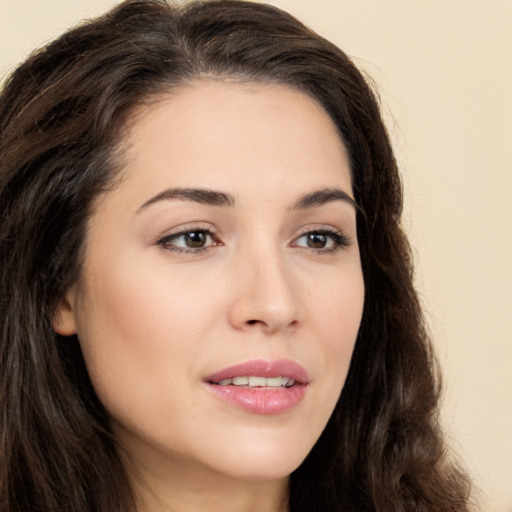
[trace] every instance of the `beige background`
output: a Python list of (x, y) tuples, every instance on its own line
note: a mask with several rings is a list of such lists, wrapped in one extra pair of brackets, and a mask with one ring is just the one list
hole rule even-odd
[[(434, 338), (445, 369), (444, 423), (456, 450), (461, 453), (480, 488), (480, 509), (492, 512), (512, 512), (512, 270), (512, 0), (280, 0), (274, 1), (338, 44), (374, 77), (379, 87), (403, 174), (406, 192), (406, 222), (416, 254), (417, 282)], [(4, 75), (34, 47), (44, 43), (78, 20), (101, 12), (117, 2), (110, 0), (0, 0), (0, 77)]]

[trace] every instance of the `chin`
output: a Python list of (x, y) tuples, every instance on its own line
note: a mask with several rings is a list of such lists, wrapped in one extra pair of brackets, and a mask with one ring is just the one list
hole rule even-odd
[(236, 478), (246, 480), (276, 480), (285, 478), (298, 468), (308, 454), (313, 445), (309, 443), (299, 442), (293, 435), (284, 440), (266, 440), (261, 436), (254, 436), (253, 442), (241, 444), (234, 443), (217, 454), (215, 461), (216, 470)]

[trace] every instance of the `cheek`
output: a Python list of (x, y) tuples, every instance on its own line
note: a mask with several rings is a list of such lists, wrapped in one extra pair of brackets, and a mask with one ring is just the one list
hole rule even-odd
[(313, 322), (322, 333), (322, 339), (328, 340), (328, 344), (332, 350), (339, 350), (344, 352), (346, 348), (352, 347), (355, 341), (361, 320), (364, 301), (364, 284), (359, 261), (354, 258), (354, 262), (338, 272), (326, 277), (324, 286), (315, 287), (316, 292), (310, 294), (308, 319)]
[(117, 410), (130, 410), (134, 403), (143, 404), (148, 411), (155, 405), (159, 395), (158, 390), (169, 386), (170, 377), (183, 362), (179, 360), (179, 338), (171, 333), (181, 332), (174, 313), (181, 303), (181, 314), (186, 316), (183, 304), (174, 298), (173, 290), (160, 280), (153, 279), (142, 271), (140, 265), (129, 265), (129, 273), (122, 261), (114, 265), (104, 264), (96, 273), (91, 268), (88, 288), (84, 290), (79, 308), (78, 335), (90, 377), (97, 394), (109, 412), (115, 416)]
[(101, 265), (97, 272), (90, 272), (96, 277), (90, 280), (94, 284), (85, 292), (84, 317), (81, 322), (84, 332), (92, 330), (89, 337), (91, 340), (104, 338), (107, 342), (103, 347), (110, 345), (114, 351), (121, 344), (124, 352), (136, 353), (144, 359), (154, 353), (165, 351), (173, 352), (169, 346), (170, 340), (184, 340), (199, 334), (205, 327), (200, 320), (206, 320), (204, 315), (208, 294), (198, 293), (199, 283), (184, 282), (176, 278), (176, 273), (166, 272), (165, 266), (138, 265), (134, 262), (118, 260), (115, 266)]
[(83, 291), (79, 306), (78, 333), (84, 357), (92, 383), (101, 401), (113, 416), (138, 404), (149, 414), (153, 410), (158, 410), (163, 396), (162, 390), (173, 389), (178, 392), (188, 374), (194, 374), (199, 357), (208, 341), (208, 333), (220, 317), (217, 305), (220, 301), (212, 299), (212, 292), (218, 294), (219, 287), (216, 279), (204, 280), (189, 272), (173, 272), (159, 261), (157, 263), (136, 261), (127, 257), (112, 257), (113, 264), (104, 259), (95, 266), (88, 269), (88, 284)]
[[(361, 321), (364, 302), (364, 285), (361, 271), (359, 267), (355, 267), (351, 272), (331, 281), (331, 284), (323, 289), (321, 296), (311, 298), (310, 319), (318, 334), (318, 338), (322, 348), (319, 352), (322, 359), (318, 366), (323, 369), (323, 378), (330, 381), (329, 385), (335, 400), (341, 391), (347, 374)], [(333, 397), (329, 395), (328, 400), (332, 401)]]

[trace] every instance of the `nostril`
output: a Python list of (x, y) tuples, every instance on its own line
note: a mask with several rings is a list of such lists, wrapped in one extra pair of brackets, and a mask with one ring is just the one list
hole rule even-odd
[(250, 320), (246, 322), (248, 323), (246, 324), (253, 325), (259, 322), (256, 320)]

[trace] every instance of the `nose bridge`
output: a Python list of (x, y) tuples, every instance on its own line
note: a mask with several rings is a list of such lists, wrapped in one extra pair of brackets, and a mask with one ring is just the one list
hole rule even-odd
[(283, 250), (269, 240), (260, 240), (258, 242), (245, 245), (238, 253), (234, 274), (234, 286), (235, 294), (232, 311), (232, 321), (239, 328), (259, 328), (270, 334), (295, 324), (298, 320), (298, 299)]

